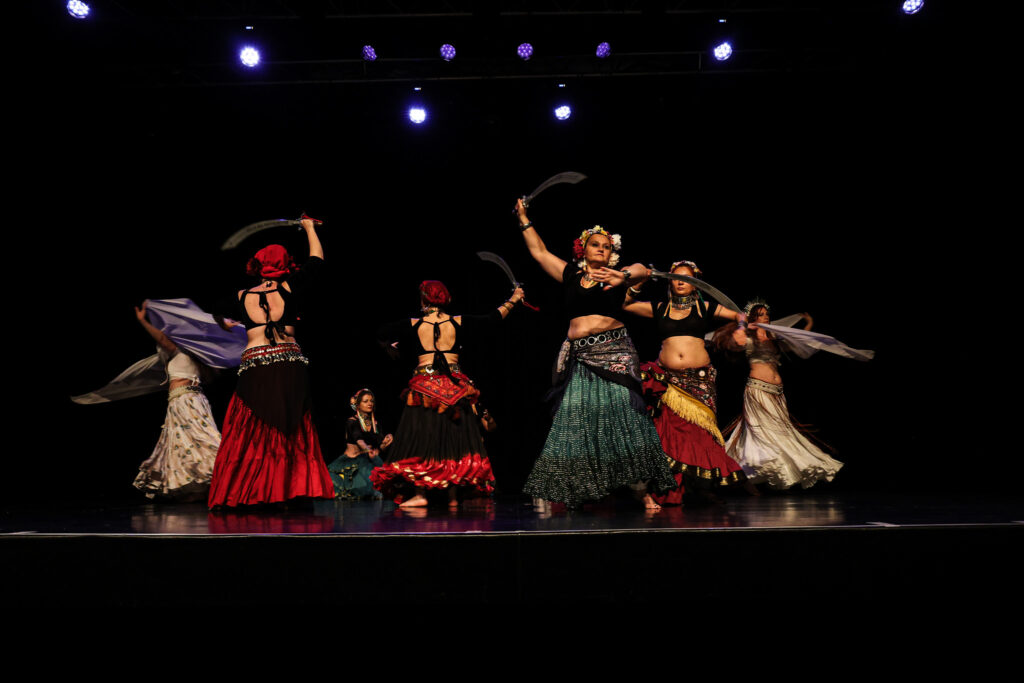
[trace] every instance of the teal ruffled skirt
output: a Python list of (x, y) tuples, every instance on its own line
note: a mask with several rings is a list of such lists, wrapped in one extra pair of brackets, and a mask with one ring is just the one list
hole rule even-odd
[(646, 414), (634, 407), (629, 388), (597, 376), (582, 363), (576, 363), (556, 414), (544, 448), (524, 486), (524, 493), (534, 497), (575, 506), (587, 501), (601, 499), (615, 489), (646, 482), (649, 492), (656, 493), (676, 488), (676, 484), (652, 421)]
[(337, 458), (329, 464), (327, 468), (333, 483), (337, 500), (351, 500), (382, 499), (382, 494), (374, 488), (370, 480), (369, 476), (373, 469), (384, 464), (379, 457), (370, 458), (369, 454), (362, 453), (352, 459), (344, 455)]

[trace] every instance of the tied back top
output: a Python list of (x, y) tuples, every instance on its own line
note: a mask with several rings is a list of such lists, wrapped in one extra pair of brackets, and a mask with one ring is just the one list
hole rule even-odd
[(713, 316), (710, 311), (711, 307), (707, 302), (698, 299), (694, 305), (689, 315), (681, 319), (673, 319), (669, 317), (669, 302), (665, 301), (651, 304), (658, 335), (661, 340), (677, 336), (685, 336), (703, 339), (706, 333), (712, 328)]
[[(313, 279), (319, 272), (324, 262), (320, 257), (310, 256), (302, 268), (284, 279), (276, 281), (276, 287), (270, 290), (260, 291), (246, 290), (238, 297), (236, 317), (249, 329), (260, 326), (265, 326), (265, 335), (270, 343), (274, 345), (275, 331), (280, 335), (285, 336), (284, 326), (293, 326), (299, 321), (298, 312), (303, 296), (307, 293)], [(260, 308), (265, 312), (265, 319), (259, 321), (251, 319), (245, 306), (245, 301), (247, 296), (258, 296)], [(282, 298), (284, 305), (281, 317), (275, 321), (271, 319), (267, 294), (277, 292)], [(282, 281), (288, 281), (290, 291), (280, 285)]]
[(569, 319), (592, 315), (599, 315), (620, 320), (622, 316), (622, 308), (625, 300), (626, 286), (609, 287), (598, 284), (589, 288), (582, 287), (580, 280), (584, 272), (573, 263), (568, 263), (563, 271), (562, 278), (564, 290), (564, 300)]

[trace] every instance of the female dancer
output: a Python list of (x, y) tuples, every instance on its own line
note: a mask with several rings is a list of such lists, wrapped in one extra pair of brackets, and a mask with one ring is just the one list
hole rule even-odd
[(283, 502), (296, 497), (334, 498), (333, 485), (322, 459), (317, 433), (311, 419), (307, 361), (295, 340), (294, 327), (301, 298), (323, 263), (323, 251), (312, 220), (301, 221), (309, 243), (309, 257), (304, 267), (297, 272), (288, 252), (278, 244), (260, 250), (248, 264), (247, 273), (261, 277), (260, 285), (237, 294), (237, 314), (246, 325), (248, 342), (242, 357), (236, 391), (230, 402), (224, 425), (224, 435), (216, 460), (208, 503), (211, 507)]
[[(750, 330), (735, 341), (741, 342), (751, 368), (745, 389), (742, 416), (726, 431), (732, 430), (725, 447), (728, 454), (742, 466), (751, 483), (765, 483), (773, 489), (786, 489), (798, 483), (805, 489), (822, 480), (831, 481), (844, 464), (832, 458), (816, 446), (799, 431), (790, 417), (778, 368), (781, 359), (780, 344), (784, 342), (763, 326), (776, 327), (789, 321), (781, 321), (774, 326), (770, 325), (770, 309), (765, 302), (749, 302), (747, 307)], [(809, 332), (813, 324), (811, 317), (806, 313), (793, 317), (793, 322), (802, 318), (806, 323), (803, 332)], [(715, 335), (729, 340), (730, 335)]]
[(167, 377), (170, 381), (167, 412), (160, 438), (151, 456), (143, 462), (133, 485), (149, 498), (164, 496), (179, 499), (201, 499), (207, 494), (216, 456), (221, 440), (209, 403), (201, 388), (199, 364), (188, 354), (184, 352), (163, 332), (152, 325), (147, 319), (147, 301), (135, 309), (136, 316), (143, 329), (158, 343), (158, 351), (165, 364)]
[(336, 496), (341, 499), (349, 500), (368, 499), (381, 499), (381, 494), (372, 485), (369, 475), (374, 468), (384, 465), (379, 453), (391, 445), (393, 438), (391, 434), (382, 435), (374, 414), (375, 402), (374, 394), (367, 388), (362, 388), (350, 400), (350, 405), (355, 414), (346, 420), (346, 451), (327, 466), (334, 484)]
[[(524, 487), (525, 494), (575, 507), (586, 501), (600, 499), (618, 487), (634, 485), (635, 489), (668, 490), (675, 485), (657, 436), (643, 409), (638, 357), (621, 318), (626, 286), (650, 276), (647, 268), (637, 263), (623, 271), (613, 270), (619, 258), (620, 239), (598, 226), (584, 231), (574, 244), (575, 263), (569, 263), (549, 252), (528, 217), (522, 200), (517, 203), (517, 212), (527, 248), (546, 273), (563, 285), (569, 317), (568, 333), (557, 362), (559, 385), (552, 394), (562, 396), (545, 445)], [(644, 493), (644, 504), (653, 510), (659, 507), (648, 490)]]
[(157, 343), (157, 353), (132, 365), (101, 389), (71, 398), (78, 404), (91, 404), (108, 402), (169, 389), (167, 411), (160, 438), (152, 454), (141, 466), (133, 485), (148, 497), (181, 500), (201, 499), (206, 496), (221, 437), (200, 384), (201, 378), (211, 368), (236, 367), (246, 340), (243, 329), (223, 331), (212, 316), (198, 308), (190, 299), (147, 300), (134, 311), (143, 328)]
[(397, 336), (398, 349), (415, 349), (417, 366), (404, 394), (405, 406), (395, 437), (395, 444), (384, 457), (384, 465), (372, 471), (370, 478), (375, 487), (389, 497), (394, 497), (401, 507), (422, 507), (428, 504), (427, 493), (431, 491), (447, 491), (449, 507), (458, 507), (458, 489), (490, 494), (493, 490), (494, 480), (490, 464), (480, 433), (476, 404), (479, 392), (459, 366), (459, 357), (462, 347), (459, 337), (463, 329), (504, 319), (523, 298), (523, 289), (517, 288), (509, 299), (490, 314), (479, 316), (452, 316), (445, 310), (452, 299), (447, 289), (440, 281), (425, 281), (420, 286), (422, 317), (409, 319), (383, 329), (379, 335), (384, 343), (391, 342)]
[[(640, 316), (654, 319), (662, 344), (658, 361), (642, 365), (644, 389), (659, 400), (654, 422), (679, 488), (658, 500), (663, 503), (681, 504), (685, 489), (708, 489), (713, 485), (730, 484), (744, 480), (742, 468), (726, 454), (722, 435), (717, 425), (716, 371), (704, 346), (704, 335), (711, 327), (714, 316), (736, 320), (739, 314), (720, 305), (706, 303), (690, 283), (672, 280), (669, 285), (670, 301), (655, 304), (632, 300), (640, 291), (630, 288), (625, 309)], [(696, 277), (701, 272), (692, 261), (673, 262), (670, 272)]]

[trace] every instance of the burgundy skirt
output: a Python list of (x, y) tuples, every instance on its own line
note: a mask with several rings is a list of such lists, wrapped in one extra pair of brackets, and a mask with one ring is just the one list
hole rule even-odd
[(663, 496), (654, 496), (660, 504), (680, 504), (686, 488), (708, 488), (742, 482), (746, 478), (740, 465), (725, 452), (715, 413), (716, 399), (715, 382), (717, 373), (712, 365), (675, 372), (666, 370), (656, 363), (646, 363), (641, 367), (645, 393), (657, 399), (654, 423), (679, 488)]
[(243, 353), (237, 389), (229, 405), (223, 428), (222, 439), (215, 463), (208, 502), (209, 508), (283, 502), (297, 497), (334, 498), (333, 484), (323, 460), (316, 430), (311, 419), (307, 362), (297, 344), (278, 344), (251, 348)]

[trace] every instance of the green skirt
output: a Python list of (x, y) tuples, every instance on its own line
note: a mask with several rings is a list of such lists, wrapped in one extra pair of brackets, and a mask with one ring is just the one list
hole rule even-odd
[(556, 414), (544, 448), (524, 486), (524, 493), (534, 497), (575, 506), (589, 500), (598, 500), (617, 488), (646, 482), (651, 494), (676, 488), (676, 484), (652, 421), (647, 415), (634, 407), (628, 388), (598, 376), (581, 363), (576, 363)]

